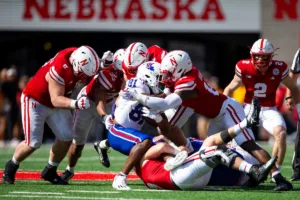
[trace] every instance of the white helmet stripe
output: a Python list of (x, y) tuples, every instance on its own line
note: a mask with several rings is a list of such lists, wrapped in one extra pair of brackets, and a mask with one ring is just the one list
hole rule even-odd
[(98, 57), (92, 48), (88, 46), (84, 46), (87, 48), (91, 51), (93, 55), (96, 62), (96, 70), (91, 73), (96, 73), (98, 71), (99, 67), (99, 59), (98, 61), (99, 58)]

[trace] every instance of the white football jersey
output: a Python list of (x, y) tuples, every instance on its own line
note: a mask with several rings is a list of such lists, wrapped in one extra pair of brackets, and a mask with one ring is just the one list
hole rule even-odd
[[(118, 100), (114, 113), (115, 119), (118, 124), (126, 128), (132, 128), (140, 131), (144, 123), (144, 119), (142, 115), (142, 111), (141, 110), (143, 106), (139, 103), (140, 102), (127, 100), (121, 97)], [(150, 95), (150, 90), (148, 86), (145, 81), (139, 78), (133, 78), (129, 80), (128, 80), (126, 84), (125, 89), (126, 90), (133, 88), (139, 92), (148, 95)]]

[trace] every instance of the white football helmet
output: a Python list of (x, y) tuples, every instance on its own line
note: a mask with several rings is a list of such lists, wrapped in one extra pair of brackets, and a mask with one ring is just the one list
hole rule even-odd
[(192, 62), (189, 55), (185, 52), (181, 50), (176, 50), (168, 53), (163, 59), (161, 63), (161, 68), (160, 72), (162, 76), (162, 80), (164, 84), (168, 87), (170, 87), (174, 85), (176, 81), (182, 77), (182, 75), (188, 72), (192, 69)]
[(97, 74), (99, 70), (99, 66), (100, 60), (97, 54), (91, 47), (87, 46), (82, 46), (77, 49), (71, 54), (70, 61), (73, 66), (73, 69), (75, 73), (75, 75), (80, 75), (80, 73), (84, 73), (87, 76), (93, 76)]
[(148, 50), (146, 45), (142, 43), (138, 42), (137, 42), (130, 44), (128, 48), (126, 49), (123, 60), (122, 67), (126, 76), (129, 78), (131, 78), (135, 76), (138, 68), (141, 64), (147, 61), (148, 61)]
[(256, 68), (262, 71), (266, 71), (271, 64), (272, 59), (274, 55), (274, 48), (272, 44), (269, 40), (263, 38), (258, 40), (253, 44), (253, 45), (250, 51), (252, 61)]
[(122, 65), (123, 57), (125, 53), (125, 49), (120, 49), (116, 51), (113, 56), (113, 60), (114, 68), (118, 70), (122, 71)]
[(160, 63), (152, 61), (148, 61), (140, 65), (137, 72), (136, 77), (146, 81), (147, 84), (150, 88), (154, 94), (158, 94), (160, 92), (158, 86), (159, 86), (159, 82), (160, 70), (161, 66)]

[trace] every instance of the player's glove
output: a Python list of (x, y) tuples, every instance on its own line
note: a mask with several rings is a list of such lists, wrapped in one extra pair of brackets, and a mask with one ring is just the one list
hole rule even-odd
[(79, 109), (84, 110), (90, 107), (90, 103), (88, 97), (85, 95), (83, 95), (76, 100), (72, 100), (70, 106), (71, 108), (75, 109)]
[(134, 101), (138, 101), (140, 94), (134, 89), (130, 89), (128, 90), (122, 90), (119, 92), (119, 96), (120, 96), (125, 99), (128, 100)]
[(146, 107), (143, 107), (142, 110), (142, 116), (149, 118), (156, 121), (157, 123), (161, 122), (163, 118), (162, 117), (159, 112), (160, 111), (152, 111)]
[(113, 120), (114, 122), (112, 115), (106, 115), (103, 117), (103, 121), (107, 130), (108, 130), (114, 125)]
[(102, 69), (105, 68), (109, 67), (113, 62), (113, 53), (110, 51), (106, 51), (103, 55), (101, 61), (102, 59), (101, 66)]

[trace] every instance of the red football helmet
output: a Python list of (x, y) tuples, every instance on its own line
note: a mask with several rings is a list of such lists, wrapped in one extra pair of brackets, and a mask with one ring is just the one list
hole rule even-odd
[(272, 59), (274, 55), (274, 48), (272, 44), (269, 40), (263, 38), (258, 40), (253, 44), (253, 45), (250, 51), (252, 61), (254, 65), (259, 71), (263, 72), (267, 71), (268, 68), (271, 64)]

